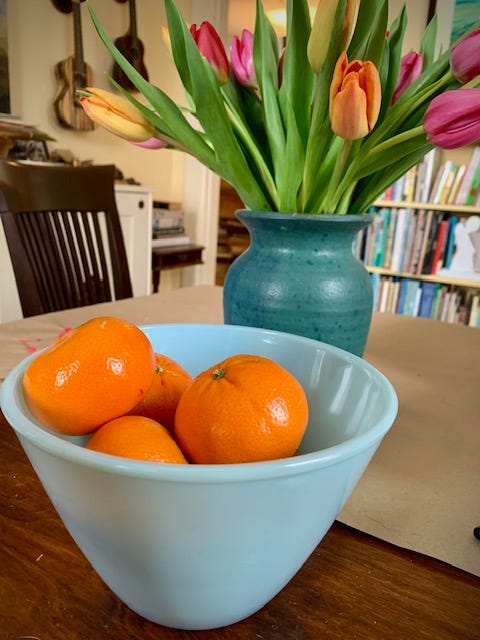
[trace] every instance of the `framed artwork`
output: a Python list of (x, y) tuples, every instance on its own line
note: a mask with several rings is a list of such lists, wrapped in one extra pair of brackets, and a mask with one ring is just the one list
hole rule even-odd
[(49, 151), (46, 142), (42, 140), (27, 140), (17, 139), (8, 152), (8, 158), (14, 160), (25, 160), (33, 162), (47, 162), (49, 159)]
[(454, 12), (453, 17), (451, 35), (451, 42), (454, 42), (473, 26), (474, 23), (480, 20), (480, 0), (455, 0)]
[(7, 0), (0, 0), (0, 113), (7, 114), (11, 114), (10, 97), (9, 74), (8, 63), (8, 45), (7, 22)]

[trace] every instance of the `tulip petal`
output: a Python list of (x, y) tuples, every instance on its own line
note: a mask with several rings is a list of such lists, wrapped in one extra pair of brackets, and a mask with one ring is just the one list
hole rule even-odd
[(441, 148), (452, 149), (472, 144), (480, 139), (480, 88), (462, 88), (446, 92), (433, 99), (426, 111), (423, 123), (428, 141)]
[(357, 74), (352, 73), (347, 76), (341, 90), (335, 98), (331, 125), (334, 132), (345, 139), (352, 140), (364, 137), (369, 133), (369, 129), (367, 117), (367, 100), (365, 92), (360, 88)]
[(454, 46), (451, 51), (451, 55), (450, 59), (453, 72), (458, 79), (464, 83), (468, 82), (480, 74), (480, 27), (467, 35)]
[(89, 87), (85, 89), (91, 95), (80, 97), (80, 102), (84, 110), (90, 119), (112, 133), (126, 140), (139, 142), (147, 140), (152, 137), (154, 131), (152, 127), (140, 111), (125, 98), (104, 90), (96, 88)]

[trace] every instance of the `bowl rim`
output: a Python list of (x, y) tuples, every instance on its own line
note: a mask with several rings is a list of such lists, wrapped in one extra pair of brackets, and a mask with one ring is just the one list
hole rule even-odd
[(0, 407), (7, 421), (24, 447), (25, 441), (50, 454), (78, 464), (106, 472), (148, 479), (160, 479), (184, 483), (244, 482), (305, 473), (342, 462), (372, 447), (376, 447), (394, 422), (398, 409), (398, 399), (393, 386), (386, 376), (364, 359), (332, 345), (317, 340), (280, 331), (235, 325), (203, 323), (153, 323), (137, 325), (144, 332), (161, 327), (171, 330), (182, 329), (220, 330), (224, 327), (236, 331), (258, 333), (273, 337), (280, 335), (290, 337), (295, 341), (307, 342), (318, 349), (338, 354), (347, 362), (360, 364), (367, 373), (376, 380), (387, 396), (387, 410), (367, 432), (353, 436), (346, 441), (315, 452), (305, 453), (282, 459), (247, 463), (221, 464), (192, 464), (188, 465), (142, 461), (119, 457), (89, 450), (75, 442), (76, 438), (65, 439), (42, 425), (35, 418), (23, 414), (20, 406), (24, 402), (21, 390), (21, 379), (28, 364), (40, 354), (40, 350), (22, 359), (7, 375), (0, 388)]

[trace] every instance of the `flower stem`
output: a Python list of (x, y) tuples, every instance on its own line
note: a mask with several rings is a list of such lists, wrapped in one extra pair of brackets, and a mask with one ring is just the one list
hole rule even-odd
[(327, 213), (335, 213), (335, 207), (337, 198), (335, 198), (337, 188), (341, 180), (352, 145), (352, 140), (344, 139), (341, 151), (338, 155), (324, 200), (322, 206), (323, 211)]
[(263, 157), (255, 143), (248, 129), (238, 115), (228, 96), (224, 92), (224, 96), (228, 106), (227, 112), (234, 128), (254, 162), (257, 168), (268, 193), (269, 197), (277, 209), (279, 205), (279, 200), (276, 186), (270, 171)]

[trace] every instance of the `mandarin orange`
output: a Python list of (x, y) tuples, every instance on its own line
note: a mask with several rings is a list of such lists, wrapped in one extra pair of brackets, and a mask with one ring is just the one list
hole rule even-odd
[(151, 385), (155, 369), (154, 351), (147, 337), (137, 326), (118, 318), (106, 316), (92, 319), (70, 331), (37, 356), (28, 366), (23, 379), (23, 390), (26, 403), (32, 415), (49, 428), (68, 435), (81, 435), (90, 433), (102, 424), (127, 412), (139, 402)]
[(158, 462), (180, 464), (187, 464), (185, 457), (167, 429), (157, 422), (149, 418), (142, 416), (128, 415), (113, 419), (100, 427), (92, 436), (86, 446), (88, 449), (112, 455), (152, 462)]
[(192, 376), (178, 363), (164, 354), (156, 353), (155, 357), (156, 367), (152, 385), (142, 399), (129, 413), (135, 415), (140, 415), (154, 419), (172, 432), (174, 428), (174, 418), (177, 405), (182, 394), (192, 381)]
[(254, 355), (240, 354), (228, 358), (196, 376), (180, 398), (175, 417), (175, 439), (190, 462), (208, 464), (249, 462), (276, 459), (293, 455), (298, 448), (308, 422), (308, 404), (303, 388), (294, 376), (271, 359)]

